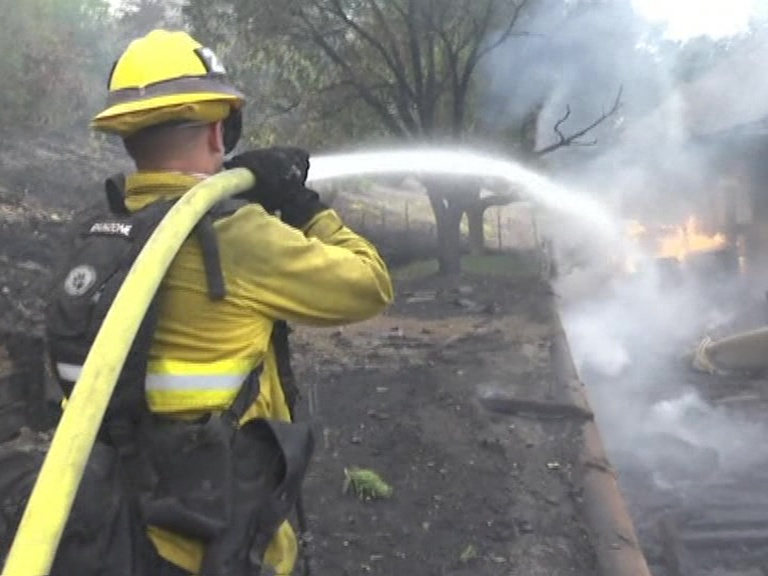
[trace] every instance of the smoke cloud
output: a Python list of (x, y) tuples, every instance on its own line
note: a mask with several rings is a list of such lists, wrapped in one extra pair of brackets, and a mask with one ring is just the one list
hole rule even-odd
[[(497, 127), (499, 135), (518, 135), (533, 117), (537, 149), (550, 144), (557, 137), (552, 128), (570, 107), (571, 115), (561, 128), (565, 134), (588, 124), (609, 107), (619, 87), (623, 85), (623, 109), (583, 140), (597, 140), (597, 145), (567, 148), (544, 158), (546, 165), (562, 182), (593, 193), (620, 215), (649, 224), (681, 225), (689, 215), (699, 215), (705, 232), (726, 231), (711, 209), (718, 198), (732, 198), (746, 188), (737, 171), (747, 156), (732, 138), (709, 137), (740, 123), (768, 117), (768, 79), (747, 59), (742, 72), (727, 61), (750, 53), (745, 42), (730, 51), (704, 42), (700, 57), (716, 55), (713, 69), (695, 70), (692, 62), (679, 60), (686, 46), (669, 43), (670, 30), (639, 16), (631, 2), (596, 3), (566, 14), (553, 3), (543, 3), (525, 17), (528, 36), (511, 40), (488, 61), (485, 71), (491, 86), (484, 94), (486, 126)], [(644, 481), (643, 493), (628, 496), (648, 509), (661, 505), (665, 494), (683, 498), (694, 488), (706, 492), (707, 486), (747, 477), (768, 463), (767, 425), (738, 402), (719, 402), (721, 395), (737, 396), (747, 380), (694, 374), (681, 357), (707, 334), (722, 335), (764, 323), (765, 284), (731, 272), (697, 269), (693, 262), (656, 261), (655, 247), (607, 242), (582, 223), (548, 215), (541, 218), (542, 232), (552, 240), (560, 274), (554, 286), (562, 299), (561, 311), (577, 369), (586, 384), (609, 455), (629, 489)], [(636, 274), (623, 274), (630, 255), (640, 258)], [(713, 80), (708, 72), (731, 73)]]

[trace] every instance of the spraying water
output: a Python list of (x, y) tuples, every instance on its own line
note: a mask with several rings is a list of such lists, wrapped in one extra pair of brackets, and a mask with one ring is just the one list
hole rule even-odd
[(392, 151), (365, 152), (319, 156), (313, 158), (309, 178), (311, 182), (354, 176), (381, 174), (414, 173), (426, 173), (446, 175), (495, 177), (523, 186), (528, 194), (542, 205), (558, 211), (562, 211), (591, 224), (595, 232), (614, 238), (621, 237), (620, 220), (609, 211), (608, 207), (588, 195), (560, 185), (514, 161), (492, 157), (467, 150), (447, 150), (432, 148), (415, 148)]

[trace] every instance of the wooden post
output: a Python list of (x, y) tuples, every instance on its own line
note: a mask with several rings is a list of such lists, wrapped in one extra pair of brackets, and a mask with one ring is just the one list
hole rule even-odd
[(497, 209), (497, 230), (498, 246), (498, 250), (501, 251), (503, 243), (502, 242), (502, 237), (501, 214), (501, 209), (499, 206)]
[(405, 224), (406, 232), (410, 231), (409, 210), (409, 204), (407, 200), (405, 203)]

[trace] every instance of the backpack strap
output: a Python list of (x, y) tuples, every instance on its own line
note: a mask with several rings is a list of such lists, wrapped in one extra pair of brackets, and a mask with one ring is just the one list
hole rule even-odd
[(248, 375), (238, 391), (233, 401), (227, 409), (222, 412), (220, 416), (230, 427), (233, 430), (237, 428), (242, 418), (253, 403), (257, 400), (260, 393), (260, 377), (263, 371), (263, 361)]
[(117, 173), (107, 178), (105, 182), (105, 191), (109, 208), (113, 214), (122, 215), (128, 215), (129, 212), (125, 203), (125, 187), (126, 179), (124, 173)]
[(226, 295), (226, 286), (221, 264), (219, 248), (214, 225), (215, 220), (231, 215), (248, 202), (233, 200), (223, 200), (214, 205), (203, 217), (195, 227), (195, 232), (201, 247), (209, 297), (211, 300), (218, 301), (223, 300)]
[(293, 421), (295, 407), (300, 397), (300, 391), (291, 365), (290, 354), (289, 337), (291, 330), (286, 321), (280, 320), (274, 323), (271, 339), (276, 358), (277, 371), (284, 397), (290, 413), (291, 418)]
[(205, 214), (195, 227), (195, 233), (200, 244), (201, 248), (206, 279), (209, 298), (214, 301), (219, 301), (224, 299), (226, 295), (226, 288), (225, 281), (221, 264), (219, 248), (218, 244), (212, 216), (209, 214)]

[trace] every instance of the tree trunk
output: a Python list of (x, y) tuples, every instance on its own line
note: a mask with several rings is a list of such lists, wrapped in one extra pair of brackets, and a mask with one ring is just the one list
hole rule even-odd
[(461, 272), (461, 247), (460, 224), (466, 208), (450, 193), (450, 183), (443, 180), (435, 180), (427, 184), (428, 194), (436, 222), (439, 273), (447, 275), (452, 274), (457, 274)]
[(460, 225), (464, 210), (449, 201), (449, 205), (442, 220), (442, 224), (438, 224), (438, 251), (439, 273), (447, 275), (461, 273), (461, 244)]
[(467, 210), (470, 250), (473, 255), (481, 255), (485, 253), (485, 245), (484, 214), (487, 207), (480, 205), (476, 205), (471, 207)]

